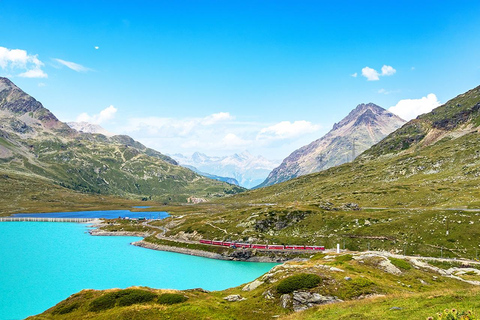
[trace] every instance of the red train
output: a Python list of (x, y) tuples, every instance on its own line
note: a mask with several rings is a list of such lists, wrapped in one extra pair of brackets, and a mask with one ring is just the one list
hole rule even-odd
[(202, 239), (198, 242), (205, 244), (223, 246), (235, 248), (248, 248), (268, 250), (307, 250), (318, 251), (325, 250), (324, 246), (313, 246), (291, 245), (281, 245), (273, 244), (275, 245), (255, 244), (242, 243), (232, 242), (228, 242)]

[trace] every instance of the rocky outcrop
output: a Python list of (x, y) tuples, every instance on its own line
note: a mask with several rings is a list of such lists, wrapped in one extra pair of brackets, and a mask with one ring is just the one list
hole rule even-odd
[(325, 296), (318, 293), (314, 293), (306, 291), (296, 291), (291, 294), (283, 294), (280, 298), (280, 305), (285, 309), (289, 308), (293, 308), (294, 311), (298, 312), (315, 306), (340, 302), (344, 301), (333, 296)]
[(230, 302), (234, 302), (246, 300), (247, 299), (241, 296), (242, 295), (235, 294), (234, 295), (230, 295), (224, 298), (223, 299)]
[(403, 119), (372, 103), (367, 104), (360, 104), (345, 118), (334, 125), (332, 130), (323, 137), (295, 151), (286, 158), (279, 167), (275, 168), (269, 175), (265, 181), (257, 187), (263, 187), (286, 181), (299, 176), (324, 170), (351, 161), (357, 156), (367, 149), (381, 140), (386, 136), (400, 127), (406, 122)]

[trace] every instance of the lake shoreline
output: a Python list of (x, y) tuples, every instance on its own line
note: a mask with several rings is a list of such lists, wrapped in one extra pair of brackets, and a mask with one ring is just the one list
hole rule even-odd
[(287, 259), (283, 257), (275, 256), (271, 257), (265, 256), (250, 255), (252, 251), (245, 250), (242, 252), (249, 253), (244, 255), (225, 255), (202, 250), (185, 248), (183, 247), (170, 246), (151, 243), (144, 240), (134, 242), (130, 244), (140, 247), (159, 251), (163, 251), (172, 252), (196, 256), (219, 260), (221, 260), (251, 262), (276, 263), (282, 263), (287, 261), (298, 260), (298, 258)]

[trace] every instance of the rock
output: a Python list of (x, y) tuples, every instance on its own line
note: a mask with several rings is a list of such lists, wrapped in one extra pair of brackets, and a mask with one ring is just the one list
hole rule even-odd
[(402, 308), (398, 307), (391, 307), (390, 310), (402, 310)]
[(224, 300), (226, 300), (230, 302), (234, 302), (246, 300), (246, 298), (244, 298), (240, 295), (236, 294), (237, 295), (230, 295), (224, 298)]
[(334, 267), (330, 267), (330, 269), (328, 270), (335, 272), (344, 272), (344, 270)]
[(281, 306), (285, 309), (290, 307), (292, 300), (290, 295), (288, 294), (283, 294), (280, 298)]
[(269, 290), (265, 291), (262, 295), (263, 295), (265, 299), (270, 300), (274, 300), (275, 298), (274, 294)]
[(343, 278), (347, 281), (348, 281), (352, 280), (352, 278), (347, 276)]
[(317, 293), (312, 293), (304, 291), (295, 291), (293, 294), (293, 307), (294, 311), (301, 311), (318, 305), (334, 303), (339, 302), (343, 301), (333, 296), (324, 296)]
[(394, 275), (401, 275), (402, 273), (400, 269), (399, 269), (391, 263), (389, 259), (383, 259), (379, 264), (379, 265), (384, 271)]
[(251, 291), (259, 287), (259, 286), (263, 284), (263, 282), (259, 280), (254, 280), (253, 282), (249, 283), (243, 287), (242, 291)]
[(249, 259), (253, 256), (254, 256), (256, 252), (254, 251), (248, 250), (238, 249), (229, 254), (229, 257), (233, 258), (234, 260), (238, 260), (245, 261)]

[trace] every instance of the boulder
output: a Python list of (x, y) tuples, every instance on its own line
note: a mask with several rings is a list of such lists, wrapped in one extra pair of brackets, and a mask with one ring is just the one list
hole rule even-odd
[(259, 280), (254, 280), (254, 281), (249, 283), (242, 288), (242, 291), (251, 291), (257, 288), (261, 285), (263, 284), (263, 282)]
[(334, 303), (339, 302), (343, 301), (333, 296), (324, 296), (318, 293), (313, 293), (305, 291), (295, 291), (293, 294), (293, 307), (294, 311), (301, 311), (318, 305)]
[(224, 298), (224, 300), (226, 300), (230, 302), (234, 302), (246, 300), (246, 298), (242, 297), (243, 296), (236, 294), (238, 295), (230, 295)]

